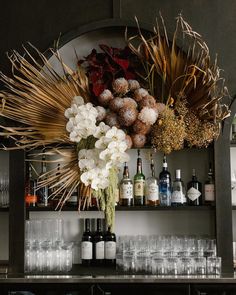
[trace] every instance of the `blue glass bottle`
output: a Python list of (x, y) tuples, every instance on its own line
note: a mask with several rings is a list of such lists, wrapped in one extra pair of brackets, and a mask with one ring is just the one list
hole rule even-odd
[(171, 206), (171, 175), (167, 168), (168, 168), (167, 161), (166, 162), (166, 157), (164, 154), (163, 161), (163, 169), (161, 172), (159, 176), (159, 191), (160, 205), (163, 206)]

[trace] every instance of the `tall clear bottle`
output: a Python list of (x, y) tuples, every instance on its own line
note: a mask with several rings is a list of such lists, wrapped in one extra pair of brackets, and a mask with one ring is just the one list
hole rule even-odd
[(151, 176), (147, 178), (145, 186), (145, 196), (147, 201), (147, 205), (152, 206), (156, 206), (160, 205), (159, 194), (158, 180), (155, 176), (155, 168), (153, 159), (151, 154), (151, 162), (150, 166), (151, 170)]
[(173, 183), (171, 199), (171, 205), (174, 206), (181, 206), (186, 205), (186, 201), (185, 190), (184, 185), (181, 179), (181, 170), (179, 169), (177, 169), (175, 173), (175, 179)]
[(204, 202), (205, 204), (210, 205), (214, 204), (215, 200), (215, 189), (214, 176), (212, 168), (211, 163), (209, 165), (208, 178), (205, 183), (204, 188), (204, 198), (205, 196)]
[(120, 183), (120, 195), (119, 204), (122, 206), (132, 206), (133, 204), (133, 185), (132, 181), (129, 176), (129, 170), (126, 162), (125, 162), (123, 174), (123, 177)]
[(137, 172), (134, 177), (134, 205), (140, 206), (145, 205), (145, 177), (143, 173), (142, 172), (142, 160), (140, 156), (140, 150), (138, 150), (137, 167)]
[(187, 185), (187, 201), (188, 205), (190, 205), (197, 206), (202, 205), (202, 185), (198, 180), (197, 178), (195, 169), (193, 169), (192, 172), (192, 179)]
[(159, 191), (160, 205), (163, 206), (171, 206), (171, 175), (169, 171), (168, 172), (168, 167), (166, 157), (164, 154), (163, 161), (163, 168), (159, 175)]
[(32, 173), (32, 168), (30, 163), (29, 162), (27, 177), (26, 175), (25, 193), (25, 198), (26, 206), (31, 207), (35, 207), (37, 203), (37, 198), (36, 191), (37, 183), (36, 179), (33, 178)]
[(93, 247), (92, 240), (92, 235), (90, 229), (90, 219), (86, 218), (85, 221), (85, 227), (84, 232), (82, 237), (81, 248), (81, 260), (83, 265), (87, 265), (87, 266), (91, 265), (93, 257), (93, 252), (92, 245)]
[[(48, 186), (40, 186), (38, 190), (38, 194), (39, 198), (38, 206), (43, 207), (47, 207), (49, 205), (48, 200)], [(47, 171), (46, 157), (43, 153), (41, 165), (41, 169), (40, 176), (41, 176), (43, 176)], [(40, 181), (44, 180), (43, 177), (41, 177), (40, 180)]]

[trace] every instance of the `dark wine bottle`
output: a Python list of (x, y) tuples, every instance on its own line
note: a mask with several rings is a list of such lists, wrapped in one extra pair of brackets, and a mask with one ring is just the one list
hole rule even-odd
[(138, 150), (137, 167), (137, 172), (134, 177), (134, 205), (140, 206), (141, 205), (145, 205), (145, 177), (142, 171), (142, 159), (140, 156), (140, 150)]
[(194, 168), (192, 171), (192, 179), (187, 185), (187, 204), (190, 205), (197, 206), (202, 205), (202, 185), (197, 179), (196, 173)]
[(102, 221), (101, 219), (97, 219), (97, 229), (94, 235), (93, 242), (94, 264), (97, 265), (103, 265), (104, 263), (104, 258), (105, 254), (104, 247), (104, 238), (102, 230)]
[(105, 242), (105, 264), (108, 265), (115, 265), (116, 263), (116, 236), (115, 234), (111, 232), (111, 227), (108, 227), (107, 233), (106, 231), (104, 238)]
[(88, 266), (92, 264), (93, 254), (93, 250), (92, 235), (90, 229), (90, 219), (85, 219), (85, 227), (84, 232), (82, 237), (81, 248), (81, 255), (82, 265), (86, 265)]
[(166, 158), (166, 157), (164, 154), (163, 161), (163, 168), (159, 175), (159, 191), (160, 205), (163, 206), (171, 206), (171, 175), (168, 169)]

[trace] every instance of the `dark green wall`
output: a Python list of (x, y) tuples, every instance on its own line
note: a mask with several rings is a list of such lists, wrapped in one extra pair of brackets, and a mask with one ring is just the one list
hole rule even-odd
[[(4, 71), (8, 70), (5, 52), (11, 49), (20, 49), (22, 43), (29, 41), (42, 50), (46, 49), (59, 37), (60, 33), (64, 34), (84, 24), (113, 17), (113, 0), (70, 0), (66, 1), (58, 0), (15, 0), (7, 1), (2, 0), (0, 14), (0, 68)], [(155, 22), (155, 18), (160, 10), (166, 21), (168, 27), (173, 31), (174, 19), (178, 13), (182, 12), (186, 20), (192, 25), (193, 29), (200, 33), (205, 39), (213, 55), (218, 52), (220, 66), (225, 72), (226, 81), (232, 95), (236, 93), (236, 85), (235, 81), (236, 63), (236, 0), (132, 0), (121, 0), (121, 16), (125, 19), (133, 19), (134, 15), (137, 15), (140, 21), (148, 23)]]

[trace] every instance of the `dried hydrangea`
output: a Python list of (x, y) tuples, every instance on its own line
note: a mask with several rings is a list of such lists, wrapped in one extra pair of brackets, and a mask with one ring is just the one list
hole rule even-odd
[(137, 102), (133, 99), (129, 97), (125, 97), (123, 98), (124, 102), (124, 106), (129, 106), (129, 105), (134, 107), (137, 108), (138, 106)]
[(127, 145), (127, 149), (130, 149), (132, 147), (133, 143), (131, 138), (132, 137), (126, 134), (126, 136), (125, 141)]
[(185, 131), (185, 124), (182, 117), (175, 116), (174, 112), (171, 108), (167, 108), (160, 114), (159, 118), (152, 128), (151, 137), (151, 142), (153, 146), (159, 150), (165, 152), (163, 153), (168, 154), (174, 150), (179, 150), (183, 148), (184, 144), (184, 139), (186, 134)]
[(148, 125), (153, 125), (156, 121), (158, 117), (158, 114), (156, 110), (152, 108), (146, 107), (144, 107), (140, 112), (138, 116), (138, 119), (142, 121), (144, 123)]
[(212, 141), (218, 137), (219, 133), (219, 129), (217, 125), (216, 125), (212, 122), (205, 121), (201, 121), (196, 114), (190, 111), (189, 112), (185, 117), (186, 131), (186, 135), (185, 139), (189, 147), (195, 146), (198, 147), (207, 147)]
[(139, 102), (139, 107), (142, 108), (147, 107), (156, 109), (157, 107), (156, 101), (154, 97), (150, 95), (149, 95), (145, 97)]
[(116, 94), (120, 94), (122, 95), (126, 94), (129, 90), (129, 84), (127, 80), (124, 78), (123, 77), (115, 79), (112, 85), (113, 89), (113, 90)]

